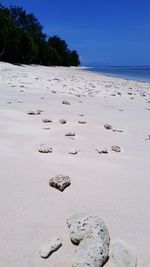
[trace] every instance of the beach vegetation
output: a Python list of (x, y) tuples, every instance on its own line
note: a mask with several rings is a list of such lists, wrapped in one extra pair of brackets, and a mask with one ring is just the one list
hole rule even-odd
[(33, 14), (28, 14), (22, 7), (12, 6), (8, 9), (0, 4), (0, 60), (12, 63), (31, 64), (39, 64), (49, 66), (53, 65), (56, 66), (76, 66), (80, 65), (79, 55), (75, 50), (71, 51), (68, 47), (68, 45), (65, 40), (62, 39), (57, 35), (49, 37), (43, 32), (43, 27), (38, 20)]

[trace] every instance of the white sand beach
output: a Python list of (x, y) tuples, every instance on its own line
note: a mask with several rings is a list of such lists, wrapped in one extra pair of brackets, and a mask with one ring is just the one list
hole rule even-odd
[[(150, 84), (110, 77), (78, 68), (52, 67), (17, 65), (0, 62), (0, 173), (0, 186), (1, 190), (0, 199), (0, 231), (1, 235), (0, 250), (0, 267), (71, 267), (71, 262), (74, 252), (74, 247), (69, 237), (66, 221), (73, 213), (86, 212), (99, 215), (107, 224), (110, 234), (111, 240), (122, 240), (128, 244), (135, 250), (138, 261), (138, 267), (150, 267), (150, 261), (150, 135)], [(56, 235), (62, 239), (62, 247), (47, 259), (42, 259), (39, 254), (40, 246)], [(62, 192), (49, 186), (49, 179), (59, 174), (68, 175), (71, 179), (71, 185)], [(39, 153), (40, 143), (52, 148), (52, 153)], [(110, 150), (113, 145), (121, 147), (121, 153)], [(29, 115), (27, 112), (41, 110), (38, 115)], [(95, 150), (108, 149), (108, 153), (99, 153)], [(104, 128), (104, 124), (110, 124), (113, 128), (109, 130)], [(76, 134), (71, 137), (65, 136), (69, 131)], [(75, 149), (78, 153), (74, 155), (67, 153)], [(59, 123), (60, 119), (67, 119), (65, 124)], [(62, 101), (69, 101), (70, 105), (63, 104)], [(53, 120), (44, 124), (44, 119)]]

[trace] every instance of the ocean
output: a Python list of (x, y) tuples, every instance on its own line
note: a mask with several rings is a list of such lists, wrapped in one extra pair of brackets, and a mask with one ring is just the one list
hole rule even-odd
[(117, 66), (113, 67), (92, 67), (88, 69), (91, 71), (98, 72), (108, 75), (106, 76), (111, 76), (123, 78), (131, 80), (141, 81), (146, 82), (150, 82), (150, 66), (131, 67)]

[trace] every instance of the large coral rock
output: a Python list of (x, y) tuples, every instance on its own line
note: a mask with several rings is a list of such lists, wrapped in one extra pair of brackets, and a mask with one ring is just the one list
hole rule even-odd
[(109, 263), (111, 267), (136, 267), (137, 265), (137, 259), (135, 254), (132, 250), (131, 248), (124, 244), (120, 241), (116, 241), (112, 243), (112, 245), (111, 250)]
[(102, 219), (97, 216), (89, 215), (81, 213), (82, 214), (75, 214), (70, 218), (67, 220), (70, 236), (71, 241), (78, 246), (75, 251), (75, 254), (72, 265), (74, 267), (101, 267), (107, 260), (109, 256), (109, 250), (110, 238), (109, 233), (107, 227)]
[(109, 233), (107, 227), (102, 219), (95, 215), (90, 215), (82, 213), (78, 213), (80, 214), (75, 214), (67, 220), (70, 236), (71, 239), (74, 244), (79, 244), (79, 242), (85, 238), (88, 238), (93, 237), (91, 238), (97, 237), (95, 238), (99, 237), (101, 238), (104, 244), (106, 244), (105, 243), (109, 245), (110, 240)]
[(49, 180), (49, 184), (51, 187), (55, 187), (54, 188), (59, 190), (60, 191), (65, 191), (63, 190), (71, 184), (71, 180), (69, 176), (61, 175), (62, 174), (58, 175), (54, 177)]
[(101, 267), (107, 261), (109, 252), (109, 247), (103, 244), (103, 243), (100, 238), (85, 238), (85, 239), (81, 241), (79, 246), (77, 246), (75, 250), (75, 255), (73, 259), (72, 266), (73, 267)]

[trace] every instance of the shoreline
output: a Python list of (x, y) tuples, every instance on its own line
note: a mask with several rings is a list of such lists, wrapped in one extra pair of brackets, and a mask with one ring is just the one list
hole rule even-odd
[[(119, 78), (125, 80), (134, 81), (143, 83), (147, 83), (150, 84), (150, 77), (149, 79), (147, 78), (143, 79), (145, 78), (142, 79), (142, 78), (131, 77), (126, 75), (121, 74), (123, 75), (120, 74), (120, 75), (116, 73), (117, 74), (115, 74), (104, 72), (101, 70), (96, 70), (96, 68), (97, 67), (83, 67), (83, 71), (85, 68), (85, 70), (90, 71), (95, 73), (104, 75), (105, 76), (115, 78)], [(95, 69), (95, 70), (93, 70), (91, 69)]]
[(101, 71), (95, 71), (97, 70), (92, 71), (91, 69), (95, 68), (96, 67), (80, 66), (76, 66), (78, 67), (72, 66), (68, 67), (60, 66), (46, 66), (33, 64), (29, 65), (23, 64), (14, 64), (6, 62), (0, 61), (0, 64), (7, 64), (11, 66), (17, 66), (34, 67), (36, 68), (41, 67), (53, 69), (56, 68), (56, 69), (63, 68), (67, 70), (67, 69), (78, 70), (85, 72), (90, 72), (92, 74), (96, 74), (105, 77), (116, 79), (123, 80), (131, 82), (142, 83), (147, 84), (149, 87), (150, 83), (150, 80), (145, 80), (133, 78), (125, 77), (113, 74), (105, 73)]
[[(18, 66), (7, 63), (0, 62), (0, 125), (1, 129), (0, 138), (1, 186), (2, 192), (0, 196), (1, 206), (1, 220), (0, 225), (2, 241), (0, 245), (1, 252), (0, 261), (3, 266), (27, 267), (25, 266), (47, 267), (70, 266), (74, 252), (74, 247), (70, 242), (66, 221), (73, 213), (86, 212), (98, 215), (107, 223), (110, 234), (111, 241), (118, 239), (122, 240), (131, 246), (136, 252), (138, 260), (138, 267), (149, 267), (150, 260), (149, 249), (150, 218), (149, 211), (150, 196), (149, 191), (150, 184), (149, 175), (150, 142), (147, 138), (150, 133), (149, 121), (150, 103), (150, 84), (135, 81), (109, 77), (102, 74), (76, 68), (33, 66), (22, 65)], [(60, 236), (63, 244), (59, 250), (46, 260), (41, 259), (38, 252), (41, 245), (54, 236)], [(71, 184), (63, 193), (49, 186), (49, 179), (59, 174), (68, 175), (71, 179)], [(38, 149), (40, 144), (45, 144), (52, 149), (52, 153), (46, 154), (39, 153)], [(117, 145), (122, 149), (119, 153), (112, 151), (111, 147)], [(100, 150), (108, 148), (108, 154), (99, 154), (96, 150)], [(105, 129), (104, 124), (112, 124), (112, 130)], [(65, 135), (69, 132), (74, 132), (75, 136), (69, 137)], [(69, 154), (70, 150), (78, 150), (76, 155)], [(40, 113), (36, 115), (28, 115), (32, 111)], [(60, 119), (67, 119), (65, 124), (60, 123)], [(48, 119), (53, 122), (44, 123), (43, 119)], [(68, 101), (70, 105), (63, 104), (62, 101)], [(85, 124), (79, 123), (84, 120)]]

